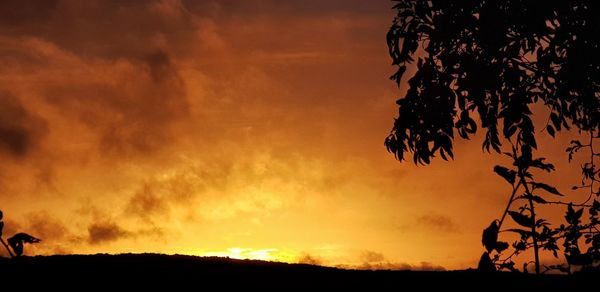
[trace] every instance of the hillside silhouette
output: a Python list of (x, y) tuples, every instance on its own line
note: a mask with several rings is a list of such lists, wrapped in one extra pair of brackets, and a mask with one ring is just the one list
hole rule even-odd
[(562, 288), (574, 289), (595, 278), (598, 274), (552, 275), (540, 275), (513, 273), (485, 273), (474, 270), (454, 271), (429, 271), (351, 270), (303, 264), (293, 264), (252, 260), (241, 260), (228, 258), (154, 254), (123, 254), (117, 255), (98, 254), (94, 255), (65, 255), (22, 257), (15, 259), (0, 258), (0, 273), (6, 285), (18, 283), (25, 285), (30, 289), (37, 288), (44, 289), (53, 288), (96, 289), (151, 288), (164, 287), (170, 289), (177, 287), (188, 287), (194, 290), (238, 288), (257, 290), (322, 289), (352, 289), (361, 288), (370, 290), (381, 289), (399, 290), (415, 286), (420, 290), (460, 288), (475, 289), (482, 291), (512, 287), (522, 289), (526, 287), (561, 289)]

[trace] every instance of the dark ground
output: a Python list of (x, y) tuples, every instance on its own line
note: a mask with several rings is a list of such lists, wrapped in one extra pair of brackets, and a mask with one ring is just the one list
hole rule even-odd
[(198, 257), (177, 255), (143, 254), (100, 255), (71, 255), (24, 257), (17, 259), (0, 258), (0, 279), (3, 286), (23, 285), (24, 291), (30, 291), (36, 288), (41, 289), (69, 288), (83, 291), (115, 289), (121, 291), (127, 287), (135, 291), (146, 288), (174, 291), (184, 287), (186, 291), (219, 291), (229, 288), (241, 288), (253, 291), (270, 290), (286, 291), (299, 289), (312, 291), (325, 289), (338, 291), (342, 290), (361, 291), (429, 291), (436, 289), (455, 291), (468, 290), (487, 291), (534, 291), (566, 289), (570, 290), (597, 284), (600, 274), (577, 274), (572, 276), (558, 275), (533, 275), (502, 273), (488, 274), (471, 270), (463, 271), (434, 272), (416, 271), (375, 271), (347, 270), (300, 264), (292, 264), (210, 257)]

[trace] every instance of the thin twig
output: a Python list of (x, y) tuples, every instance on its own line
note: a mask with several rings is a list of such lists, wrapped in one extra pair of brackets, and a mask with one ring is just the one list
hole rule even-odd
[(13, 257), (14, 259), (14, 255), (6, 243), (3, 238), (0, 237), (0, 240), (1, 242), (4, 246), (8, 252), (12, 259)]

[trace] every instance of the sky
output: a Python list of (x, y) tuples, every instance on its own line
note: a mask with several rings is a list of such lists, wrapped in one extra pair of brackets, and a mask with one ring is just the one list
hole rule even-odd
[[(342, 0), (223, 0), (219, 1), (151, 0), (146, 1), (12, 0), (0, 2), (0, 208), (4, 213), (4, 237), (22, 230), (42, 239), (42, 243), (24, 248), (28, 254), (155, 252), (260, 259), (365, 268), (460, 269), (475, 267), (482, 252), (481, 231), (501, 215), (511, 188), (492, 172), (493, 165), (507, 161), (497, 155), (481, 152), (481, 135), (469, 141), (455, 141), (455, 161), (437, 160), (425, 167), (395, 160), (382, 145), (398, 112), (395, 101), (405, 89), (387, 78), (394, 72), (384, 39), (394, 15), (390, 1)], [(568, 164), (564, 151), (571, 136), (559, 133), (555, 141), (540, 133), (540, 151), (558, 167), (555, 183), (562, 191), (577, 183), (576, 163)], [(547, 214), (559, 222), (562, 211)]]

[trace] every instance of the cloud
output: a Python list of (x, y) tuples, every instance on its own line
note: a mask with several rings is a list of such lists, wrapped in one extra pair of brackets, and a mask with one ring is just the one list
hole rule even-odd
[[(182, 81), (165, 52), (158, 51), (149, 54), (140, 59), (133, 59), (114, 62), (110, 61), (94, 61), (76, 58), (71, 61), (82, 68), (62, 69), (63, 74), (69, 75), (81, 70), (89, 71), (88, 76), (69, 80), (51, 80), (49, 86), (43, 92), (49, 105), (65, 113), (66, 116), (82, 123), (93, 133), (97, 135), (99, 150), (104, 154), (115, 155), (130, 154), (128, 155), (147, 154), (172, 144), (174, 137), (172, 133), (174, 123), (187, 117), (187, 100)], [(55, 68), (39, 68), (43, 70), (51, 71)]]
[(297, 261), (297, 263), (301, 264), (316, 265), (323, 265), (323, 259), (320, 259), (322, 258), (306, 253), (304, 253), (300, 255)]
[(196, 199), (205, 193), (208, 185), (212, 188), (220, 189), (224, 188), (222, 180), (219, 176), (223, 174), (222, 170), (216, 169), (207, 169), (191, 166), (186, 166), (181, 169), (173, 169), (167, 174), (163, 174), (159, 176), (147, 178), (128, 200), (123, 213), (124, 217), (133, 217), (141, 219), (147, 223), (154, 223), (158, 216), (168, 217), (174, 208), (188, 208), (197, 204)]
[(360, 258), (363, 262), (367, 263), (378, 262), (385, 260), (385, 258), (383, 254), (378, 252), (370, 251), (365, 251), (361, 253)]
[(31, 113), (26, 109), (18, 98), (8, 92), (0, 90), (0, 154), (4, 154), (12, 157), (21, 158), (27, 155), (39, 144), (41, 139), (47, 130), (45, 121), (41, 118)]
[(80, 245), (82, 240), (81, 236), (76, 235), (60, 220), (52, 216), (46, 211), (42, 211), (35, 213), (30, 213), (24, 220), (25, 224), (20, 229), (20, 231), (28, 233), (42, 240), (41, 244), (29, 245), (26, 249), (27, 254), (67, 254), (73, 252), (73, 246)]
[(221, 13), (229, 13), (238, 16), (254, 17), (264, 15), (283, 15), (289, 17), (312, 17), (325, 15), (330, 16), (333, 14), (369, 14), (369, 15), (381, 13), (387, 7), (391, 7), (391, 5), (376, 3), (370, 1), (356, 0), (331, 0), (327, 1), (317, 0), (293, 0), (289, 1), (267, 0), (214, 0), (212, 1), (185, 1), (189, 9), (194, 12), (198, 12), (204, 10), (214, 14)]
[(58, 0), (49, 0), (40, 2), (35, 0), (5, 0), (0, 2), (0, 24), (6, 25), (14, 28), (15, 26), (28, 24), (32, 22), (37, 22), (47, 21), (56, 7), (58, 3)]
[(131, 236), (131, 233), (125, 230), (118, 225), (114, 222), (108, 221), (92, 223), (88, 228), (88, 242), (93, 245), (102, 244), (127, 238)]
[(404, 220), (398, 225), (398, 229), (405, 231), (413, 231), (425, 229), (436, 232), (440, 233), (451, 234), (460, 233), (460, 226), (450, 217), (445, 215), (434, 213), (428, 213), (423, 215), (419, 215), (415, 217), (408, 222)]
[(359, 258), (363, 263), (353, 267), (355, 268), (369, 270), (404, 270), (427, 271), (442, 271), (446, 269), (441, 266), (432, 264), (428, 262), (422, 262), (417, 265), (399, 262), (389, 261), (382, 253), (368, 250), (362, 252)]
[(460, 231), (458, 224), (456, 224), (452, 218), (448, 216), (436, 214), (427, 214), (419, 216), (415, 219), (415, 224), (418, 226), (429, 228), (437, 231), (451, 233), (455, 233)]
[(22, 232), (23, 229), (21, 224), (18, 222), (12, 219), (8, 219), (5, 217), (3, 221), (4, 221), (4, 227), (2, 231), (2, 237), (5, 238), (12, 236), (17, 233)]
[(131, 216), (137, 216), (143, 219), (148, 220), (153, 216), (158, 214), (162, 214), (167, 211), (167, 203), (164, 197), (161, 197), (155, 193), (151, 186), (145, 184), (142, 189), (135, 193), (130, 199), (125, 210), (126, 215)]
[(3, 238), (7, 238), (12, 236), (17, 233), (24, 232), (42, 240), (40, 244), (31, 244), (26, 246), (25, 251), (25, 255), (50, 254), (63, 254), (72, 252), (74, 246), (81, 244), (81, 237), (74, 234), (71, 231), (60, 219), (54, 217), (44, 210), (35, 213), (31, 212), (19, 220), (15, 220), (11, 219), (5, 220), (5, 227), (3, 233)]
[[(386, 1), (341, 0), (146, 1), (48, 0), (41, 4), (31, 0), (0, 0), (0, 166), (0, 196), (2, 207), (22, 224), (20, 229), (43, 234), (44, 239), (57, 241), (55, 252), (120, 252), (134, 245), (134, 251), (181, 252), (193, 253), (200, 248), (225, 250), (232, 245), (261, 245), (311, 251), (302, 261), (313, 263), (336, 263), (338, 255), (314, 252), (313, 247), (326, 242), (358, 250), (380, 245), (378, 241), (399, 238), (399, 245), (361, 255), (352, 253), (352, 260), (381, 265), (401, 259), (402, 252), (395, 252), (396, 259), (382, 256), (417, 245), (420, 253), (430, 251), (440, 230), (454, 229), (434, 218), (410, 218), (410, 210), (434, 206), (438, 212), (461, 206), (422, 203), (433, 194), (422, 186), (435, 187), (430, 177), (405, 164), (398, 165), (382, 146), (396, 111), (394, 85), (386, 80), (390, 70), (384, 36), (393, 15)], [(424, 229), (421, 237), (401, 238), (391, 223), (394, 217)], [(41, 206), (51, 212), (28, 221), (29, 214)], [(452, 241), (461, 247), (447, 250), (450, 255), (465, 249), (462, 241)], [(95, 212), (76, 212), (81, 205), (94, 206)], [(402, 179), (396, 174), (385, 176), (390, 169), (402, 170)], [(457, 179), (455, 189), (463, 190), (464, 180)], [(44, 220), (57, 223), (44, 227)]]
[(48, 213), (44, 211), (45, 212), (34, 213), (30, 214), (27, 218), (27, 222), (24, 227), (22, 231), (30, 233), (36, 237), (42, 239), (46, 243), (60, 242), (62, 240), (70, 236), (70, 232), (64, 224), (64, 223), (55, 218), (51, 217)]

